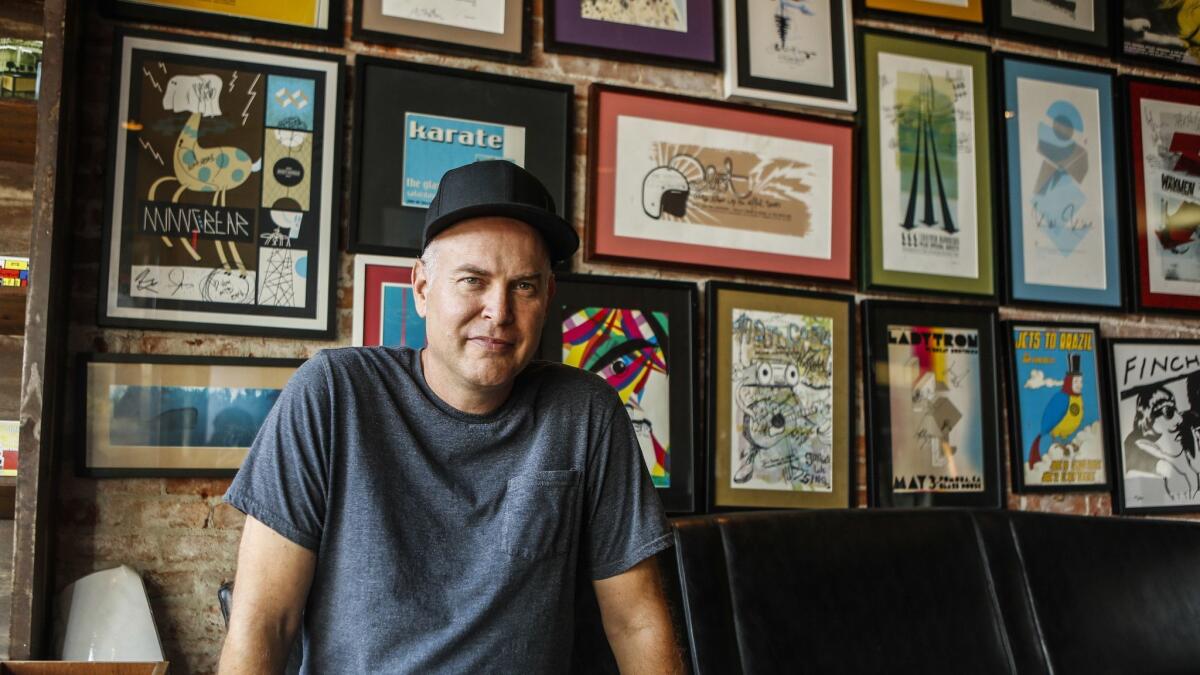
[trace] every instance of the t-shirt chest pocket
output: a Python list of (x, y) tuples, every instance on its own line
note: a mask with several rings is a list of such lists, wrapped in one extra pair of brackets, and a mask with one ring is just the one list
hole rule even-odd
[(532, 560), (561, 555), (569, 550), (573, 535), (580, 472), (576, 470), (535, 471), (509, 480), (502, 508), (502, 548), (511, 556)]

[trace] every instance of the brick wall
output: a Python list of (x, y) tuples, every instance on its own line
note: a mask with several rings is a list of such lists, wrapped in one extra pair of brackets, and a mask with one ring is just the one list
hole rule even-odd
[[(83, 418), (74, 399), (66, 409), (66, 440), (60, 472), (54, 592), (85, 573), (125, 562), (142, 571), (162, 640), (174, 672), (213, 673), (224, 632), (214, 594), (220, 582), (233, 578), (242, 515), (219, 502), (228, 480), (194, 479), (82, 479), (74, 476), (76, 423)], [(352, 300), (352, 257), (341, 256), (338, 290), (339, 340), (332, 342), (302, 341), (98, 328), (95, 323), (103, 199), (112, 38), (112, 25), (92, 13), (87, 16), (82, 72), (78, 83), (83, 114), (73, 208), (75, 291), (72, 299), (70, 341), (71, 367), (81, 351), (307, 358), (321, 348), (349, 344)], [(511, 66), (409, 50), (385, 48), (347, 40), (343, 48), (331, 50), (346, 55), (351, 63), (361, 53), (574, 84), (576, 95), (575, 221), (582, 230), (586, 163), (586, 88), (596, 81), (720, 99), (718, 75), (548, 54), (541, 52), (541, 0), (534, 0), (534, 62), (528, 66)], [(1200, 337), (1200, 319), (1004, 309), (1001, 317), (1100, 322), (1105, 336)], [(701, 281), (712, 278), (820, 289), (816, 284), (698, 271), (659, 271), (645, 266), (594, 264), (577, 259), (575, 269), (600, 273)], [(1094, 493), (1032, 497), (1009, 495), (1008, 506), (1013, 509), (1109, 515), (1112, 507), (1108, 494)], [(865, 504), (865, 463), (862, 406), (858, 405), (858, 503)], [(1020, 51), (1103, 66), (1106, 60), (1020, 45)], [(958, 35), (933, 29), (908, 27), (902, 29), (1002, 47), (1005, 43), (974, 34)], [(350, 97), (346, 99), (345, 120), (352, 120)], [(342, 184), (349, 186), (349, 156)], [(341, 241), (347, 240), (346, 222), (341, 223)], [(859, 22), (866, 25), (892, 27), (882, 22)], [(342, 214), (349, 213), (344, 191)], [(858, 402), (863, 401), (860, 372)], [(346, 78), (349, 91), (353, 89), (353, 77)], [(903, 297), (872, 293), (871, 297)], [(348, 128), (345, 149), (351, 149)]]

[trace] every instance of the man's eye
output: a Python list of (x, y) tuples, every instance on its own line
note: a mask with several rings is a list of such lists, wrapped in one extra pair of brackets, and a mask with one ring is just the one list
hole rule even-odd
[(482, 281), (477, 277), (466, 277), (459, 280), (469, 285), (477, 285)]
[(517, 290), (523, 291), (527, 292), (536, 290), (536, 286), (530, 282), (518, 282), (516, 286)]

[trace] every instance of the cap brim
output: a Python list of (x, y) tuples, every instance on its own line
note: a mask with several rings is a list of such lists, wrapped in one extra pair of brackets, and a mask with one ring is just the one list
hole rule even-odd
[(556, 214), (529, 205), (517, 203), (491, 203), (489, 204), (475, 204), (457, 209), (444, 214), (426, 225), (424, 236), (423, 249), (436, 236), (453, 226), (466, 219), (485, 216), (508, 217), (528, 224), (541, 234), (549, 252), (552, 264), (557, 264), (572, 257), (579, 247), (580, 239), (572, 226), (564, 219)]

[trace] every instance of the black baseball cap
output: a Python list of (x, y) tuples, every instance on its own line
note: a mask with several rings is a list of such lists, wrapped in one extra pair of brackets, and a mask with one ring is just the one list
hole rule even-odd
[(554, 201), (545, 187), (533, 174), (513, 162), (505, 160), (488, 160), (471, 163), (448, 171), (442, 177), (437, 191), (426, 213), (422, 249), (426, 247), (433, 238), (463, 220), (476, 217), (491, 216), (509, 217), (528, 224), (540, 233), (548, 249), (552, 265), (570, 258), (579, 247), (579, 238), (572, 226), (556, 213)]

